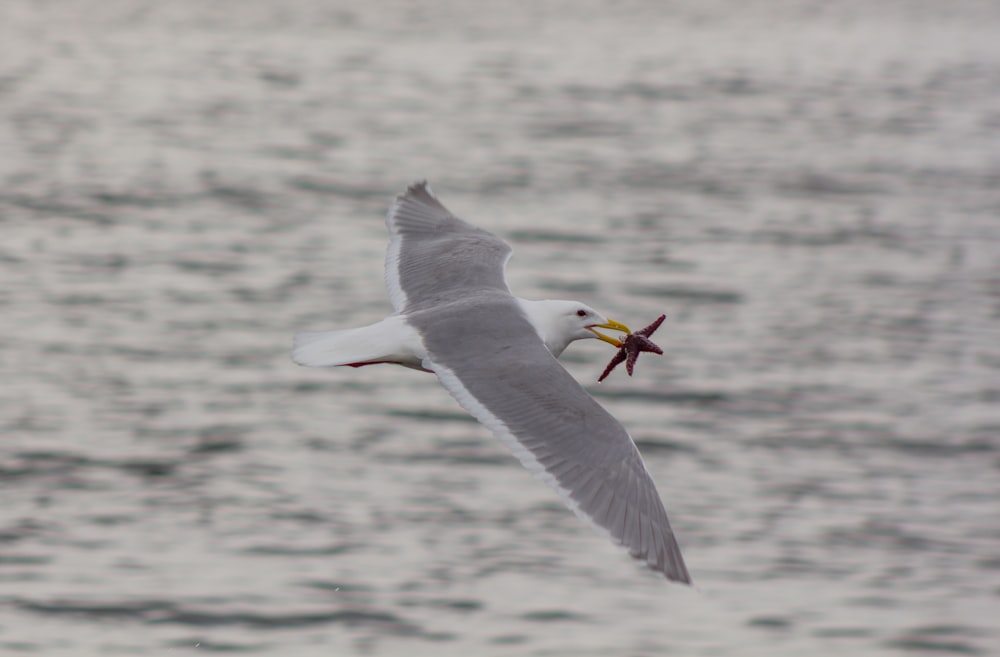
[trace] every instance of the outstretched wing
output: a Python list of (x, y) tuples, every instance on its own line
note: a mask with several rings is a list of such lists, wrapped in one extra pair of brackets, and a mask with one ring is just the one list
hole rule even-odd
[(512, 250), (509, 244), (492, 234), (469, 224), (456, 217), (433, 195), (424, 181), (412, 185), (398, 197), (388, 213), (386, 221), (390, 237), (386, 258), (385, 277), (390, 299), (397, 312), (411, 312), (450, 301), (484, 290), (497, 290), (509, 293), (503, 270)]
[(488, 294), (466, 299), (465, 304), (448, 304), (406, 315), (406, 320), (419, 331), (428, 355), (423, 365), (435, 372), (445, 387), (467, 411), (488, 427), (526, 466), (560, 495), (567, 506), (588, 523), (671, 580), (690, 583), (690, 577), (657, 490), (631, 437), (617, 420), (604, 410), (554, 358), (510, 295)]

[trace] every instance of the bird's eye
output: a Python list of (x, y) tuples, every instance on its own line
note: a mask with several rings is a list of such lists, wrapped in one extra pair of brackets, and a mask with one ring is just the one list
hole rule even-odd
[(581, 309), (579, 310), (578, 310), (576, 314), (580, 317), (584, 317), (588, 314), (586, 310)]

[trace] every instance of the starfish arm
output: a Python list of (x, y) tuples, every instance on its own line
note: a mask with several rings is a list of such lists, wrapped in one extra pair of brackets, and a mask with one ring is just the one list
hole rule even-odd
[(656, 331), (665, 319), (665, 314), (661, 314), (655, 321), (646, 327), (635, 332), (645, 337), (648, 337), (652, 335), (652, 333)]
[(635, 345), (638, 351), (643, 351), (655, 353), (662, 355), (663, 352), (661, 348), (646, 337), (637, 335), (635, 338)]
[(599, 378), (598, 382), (602, 381), (622, 362), (626, 359), (626, 350), (623, 346), (615, 355), (608, 364), (604, 371)]
[[(638, 358), (640, 350), (636, 340), (628, 340), (628, 357), (626, 363), (626, 369), (629, 376), (632, 376), (635, 364)], [(633, 337), (631, 334), (629, 338)]]

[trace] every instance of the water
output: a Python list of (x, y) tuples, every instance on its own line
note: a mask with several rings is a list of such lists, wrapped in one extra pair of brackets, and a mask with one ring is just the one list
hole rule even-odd
[[(1000, 150), (1000, 14), (995, 3), (528, 2), (485, 8), (477, 4), (177, 2), (155, 5), (126, 0), (99, 4), (7, 2), (0, 18), (0, 481), (0, 653), (86, 656), (232, 653), (295, 655), (987, 655), (1000, 653)], [(632, 431), (663, 494), (697, 587), (672, 586), (641, 569), (570, 515), (425, 374), (388, 368), (314, 371), (293, 366), (287, 354), (295, 330), (358, 326), (390, 311), (382, 283), (383, 213), (395, 192), (425, 176), (452, 210), (515, 243), (509, 281), (522, 297), (576, 297), (635, 327), (669, 314), (656, 339), (668, 352), (596, 386), (610, 349), (596, 342), (571, 346), (563, 362)]]

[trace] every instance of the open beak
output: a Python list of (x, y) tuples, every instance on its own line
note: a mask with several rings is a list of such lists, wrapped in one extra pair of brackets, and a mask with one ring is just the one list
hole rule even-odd
[(586, 327), (599, 339), (613, 345), (617, 348), (622, 347), (622, 342), (599, 332), (595, 328), (604, 328), (619, 331), (628, 334), (632, 332), (627, 326), (618, 322), (609, 319), (608, 322), (603, 324), (597, 324)]

